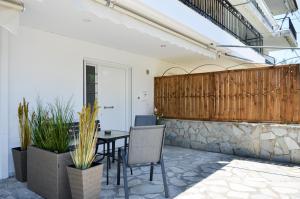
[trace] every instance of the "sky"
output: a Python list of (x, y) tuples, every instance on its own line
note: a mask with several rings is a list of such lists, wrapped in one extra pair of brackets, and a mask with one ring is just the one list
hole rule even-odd
[[(276, 63), (282, 62), (283, 63), (300, 63), (300, 50), (282, 50), (280, 51), (271, 52), (270, 55), (276, 58)], [(297, 32), (298, 44), (300, 44), (300, 11), (299, 9), (298, 11), (288, 15), (291, 18), (295, 28)], [(297, 0), (298, 6), (300, 10), (300, 1), (300, 0)], [(280, 17), (278, 18), (282, 18), (285, 16), (278, 16), (275, 18)], [(290, 59), (293, 58), (294, 58), (296, 59)], [(299, 57), (297, 58), (294, 57)], [(300, 48), (300, 45), (299, 46)], [(287, 60), (288, 59), (290, 60)]]

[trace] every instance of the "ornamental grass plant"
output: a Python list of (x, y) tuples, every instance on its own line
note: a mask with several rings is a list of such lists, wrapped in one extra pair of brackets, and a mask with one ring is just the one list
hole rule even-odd
[(23, 98), (23, 101), (19, 103), (18, 110), (19, 131), (20, 137), (21, 150), (24, 151), (28, 149), (26, 148), (30, 145), (31, 141), (31, 134), (29, 118), (29, 108), (28, 110), (29, 104), (30, 103), (26, 102), (25, 98)]
[(39, 148), (43, 149), (57, 153), (64, 153), (69, 151), (69, 145), (70, 141), (69, 130), (73, 121), (73, 112), (70, 99), (66, 104), (61, 100), (56, 99), (55, 103), (47, 106), (43, 105), (40, 100), (38, 100), (36, 110), (32, 113), (31, 122), (30, 121), (32, 132), (32, 137), (33, 145)]
[(82, 170), (90, 168), (95, 158), (95, 153), (97, 138), (97, 132), (96, 121), (95, 123), (98, 113), (99, 109), (98, 104), (96, 99), (93, 106), (93, 108), (89, 105), (83, 107), (81, 112), (79, 114), (79, 134), (75, 136), (75, 144), (76, 148), (75, 149), (71, 154), (75, 167)]

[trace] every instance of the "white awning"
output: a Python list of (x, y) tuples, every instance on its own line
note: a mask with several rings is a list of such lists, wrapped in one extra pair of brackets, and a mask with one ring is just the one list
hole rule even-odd
[[(180, 34), (180, 32), (176, 30), (169, 29), (162, 24), (159, 24), (140, 16), (135, 14), (134, 12), (126, 11), (122, 9), (115, 5), (110, 9), (108, 9), (102, 5), (106, 5), (106, 1), (100, 0), (75, 0), (79, 8), (85, 11), (92, 13), (97, 17), (109, 20), (113, 23), (123, 25), (129, 29), (133, 29), (140, 32), (160, 39), (164, 41), (180, 47), (206, 57), (214, 59), (216, 58), (216, 53), (212, 47), (206, 44), (200, 43), (200, 42)], [(113, 15), (119, 17), (110, 17)]]

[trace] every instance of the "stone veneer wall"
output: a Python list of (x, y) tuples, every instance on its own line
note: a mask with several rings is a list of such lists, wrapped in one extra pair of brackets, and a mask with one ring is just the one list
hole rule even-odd
[(300, 163), (300, 125), (287, 125), (279, 124), (257, 123), (220, 122), (202, 121), (179, 120), (173, 119), (164, 119), (160, 121), (162, 124), (166, 124), (166, 137), (165, 142), (166, 144), (207, 151), (218, 152), (242, 156), (260, 158), (270, 160), (285, 162)]

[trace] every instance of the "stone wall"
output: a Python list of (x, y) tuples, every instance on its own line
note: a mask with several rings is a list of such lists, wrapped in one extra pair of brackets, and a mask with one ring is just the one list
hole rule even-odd
[(283, 125), (279, 124), (257, 123), (218, 122), (204, 121), (177, 120), (172, 119), (164, 119), (160, 122), (166, 125), (166, 137), (165, 144), (174, 145), (194, 149), (231, 154), (242, 156), (260, 158), (270, 160), (285, 162), (300, 163), (300, 125)]

